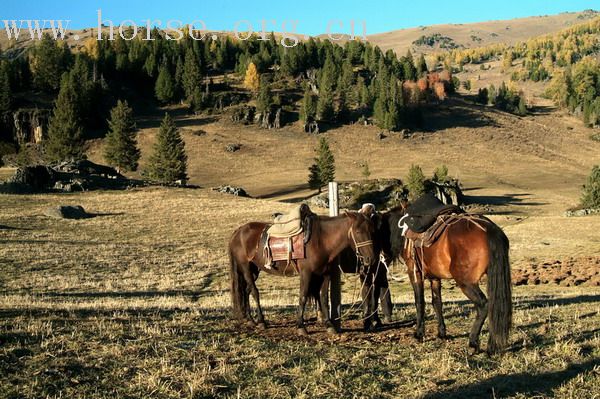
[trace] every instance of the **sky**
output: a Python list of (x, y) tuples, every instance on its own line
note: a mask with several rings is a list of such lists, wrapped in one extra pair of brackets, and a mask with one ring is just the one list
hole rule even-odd
[[(410, 1), (402, 0), (348, 0), (344, 1), (312, 0), (245, 1), (239, 0), (166, 0), (162, 1), (122, 0), (82, 0), (78, 1), (2, 0), (0, 22), (6, 19), (56, 19), (71, 20), (69, 28), (97, 27), (97, 10), (101, 9), (103, 21), (108, 19), (117, 25), (126, 20), (132, 20), (141, 27), (147, 19), (160, 20), (164, 29), (167, 20), (179, 20), (186, 24), (201, 19), (209, 30), (235, 30), (237, 21), (250, 21), (253, 31), (261, 31), (261, 20), (268, 21), (266, 31), (282, 31), (281, 26), (284, 21), (298, 20), (296, 32), (311, 35), (326, 33), (329, 21), (336, 21), (330, 31), (335, 32), (349, 33), (351, 20), (364, 21), (367, 35), (416, 26), (449, 23), (464, 23), (552, 14), (568, 11), (580, 11), (586, 9), (600, 9), (600, 1), (576, 0), (506, 0), (497, 1), (481, 0)], [(238, 31), (247, 31), (247, 24), (239, 22)], [(361, 33), (362, 23), (356, 22), (356, 32)]]

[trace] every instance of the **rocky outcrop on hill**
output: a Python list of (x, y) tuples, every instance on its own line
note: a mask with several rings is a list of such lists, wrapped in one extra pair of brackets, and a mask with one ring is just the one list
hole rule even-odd
[(142, 181), (131, 180), (126, 178), (111, 167), (97, 164), (87, 160), (65, 162), (55, 165), (37, 165), (18, 168), (14, 175), (5, 183), (0, 184), (0, 193), (30, 193), (51, 191), (58, 192), (64, 192), (83, 191), (101, 189), (124, 189), (134, 186), (145, 185)]
[[(406, 198), (408, 192), (400, 179), (379, 179), (360, 182), (344, 183), (338, 185), (339, 208), (358, 209), (365, 203), (372, 203), (376, 205), (378, 209), (389, 208), (400, 204), (401, 199)], [(326, 208), (328, 207), (328, 193), (321, 193), (310, 198), (308, 201), (310, 205)]]
[(250, 197), (244, 189), (240, 187), (236, 187), (228, 185), (224, 185), (222, 186), (216, 187), (212, 189), (214, 191), (227, 194), (243, 197)]

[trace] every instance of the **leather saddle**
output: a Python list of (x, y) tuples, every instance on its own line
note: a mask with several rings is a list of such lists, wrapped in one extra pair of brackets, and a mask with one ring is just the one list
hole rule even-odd
[(264, 251), (265, 265), (266, 268), (272, 268), (274, 262), (281, 261), (285, 261), (288, 265), (293, 261), (305, 258), (305, 245), (309, 242), (312, 229), (312, 220), (315, 215), (305, 203), (298, 207), (288, 214), (275, 214), (273, 223), (265, 228), (262, 234), (260, 242)]
[(424, 232), (434, 225), (439, 216), (455, 213), (456, 214), (461, 214), (465, 212), (460, 207), (451, 204), (449, 205), (443, 203), (432, 194), (426, 194), (417, 199), (417, 200), (406, 209), (406, 215), (402, 220), (409, 230), (416, 233), (422, 233)]

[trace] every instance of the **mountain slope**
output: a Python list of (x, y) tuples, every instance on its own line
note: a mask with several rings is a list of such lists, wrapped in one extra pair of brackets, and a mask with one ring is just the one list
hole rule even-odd
[[(582, 12), (564, 13), (556, 15), (530, 17), (508, 20), (491, 21), (465, 24), (449, 24), (426, 26), (404, 29), (378, 34), (368, 35), (369, 41), (385, 50), (391, 49), (400, 55), (404, 55), (409, 48), (413, 53), (429, 53), (446, 50), (443, 46), (450, 47), (455, 46), (467, 48), (479, 47), (497, 43), (512, 44), (533, 37), (555, 32), (567, 27), (583, 22), (598, 15), (597, 11), (587, 10)], [(412, 44), (423, 36), (434, 45), (422, 45)], [(435, 34), (440, 34), (436, 41)]]

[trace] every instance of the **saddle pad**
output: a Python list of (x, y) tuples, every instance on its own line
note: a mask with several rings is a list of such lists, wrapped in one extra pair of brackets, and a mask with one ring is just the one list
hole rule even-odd
[[(305, 259), (304, 236), (304, 232), (295, 236), (287, 238), (281, 238), (269, 237), (268, 243), (271, 253), (273, 261), (282, 261), (302, 259)], [(290, 248), (291, 250), (291, 257), (290, 254)]]
[(296, 235), (302, 231), (301, 206), (297, 206), (299, 207), (294, 208), (290, 213), (278, 216), (275, 219), (272, 226), (268, 229), (268, 233), (270, 237), (286, 238), (291, 237)]

